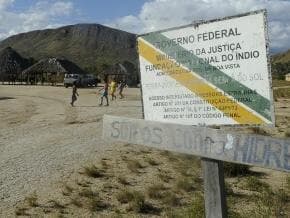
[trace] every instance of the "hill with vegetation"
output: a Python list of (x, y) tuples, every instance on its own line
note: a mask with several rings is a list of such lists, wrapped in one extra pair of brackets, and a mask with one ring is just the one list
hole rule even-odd
[(290, 48), (289, 50), (283, 53), (280, 53), (276, 55), (272, 56), (272, 62), (271, 60), (272, 66), (272, 70), (273, 78), (276, 79), (280, 79), (280, 80), (285, 78), (285, 74), (286, 74), (290, 73)]
[(136, 42), (136, 35), (130, 33), (96, 24), (79, 24), (75, 25), (66, 26), (55, 29), (50, 29), (33, 31), (12, 36), (0, 42), (0, 50), (11, 47), (17, 51), (22, 57), (31, 57), (37, 61), (44, 58), (52, 57), (65, 58), (75, 63), (85, 70), (92, 73), (98, 74), (105, 68), (110, 65), (120, 62), (130, 62), (136, 66), (137, 61)]

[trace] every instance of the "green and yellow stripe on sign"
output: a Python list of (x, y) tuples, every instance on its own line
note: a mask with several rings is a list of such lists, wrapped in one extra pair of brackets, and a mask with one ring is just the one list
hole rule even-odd
[[(210, 104), (217, 108), (225, 114), (233, 114), (232, 108), (236, 108), (235, 109), (236, 116), (229, 116), (233, 119), (240, 124), (265, 124), (270, 116), (268, 112), (263, 108), (266, 116), (261, 116), (256, 113), (252, 113), (251, 109), (257, 111), (253, 109), (253, 105), (248, 106), (250, 110), (242, 104), (234, 100), (236, 96), (228, 96), (223, 93), (227, 93), (227, 89), (222, 89), (222, 87), (215, 86), (215, 84), (210, 84), (203, 79), (202, 72), (194, 71), (188, 67), (188, 69), (184, 68), (180, 65), (176, 64), (176, 62), (187, 63), (183, 60), (177, 60), (175, 61), (167, 58), (159, 59), (160, 55), (169, 54), (173, 51), (166, 51), (169, 53), (162, 52), (152, 46), (153, 43), (149, 42), (156, 40), (156, 34), (152, 40), (152, 35), (148, 35), (144, 37), (139, 37), (138, 42), (139, 55), (152, 64), (158, 66), (162, 66), (161, 70), (167, 73), (167, 75), (179, 82), (182, 85), (200, 97), (205, 100)], [(158, 33), (157, 37), (165, 37)], [(214, 93), (214, 95), (210, 95), (207, 93)], [(244, 85), (238, 84), (238, 88), (239, 87)], [(247, 88), (243, 86), (244, 90)], [(180, 47), (179, 49), (185, 49)], [(233, 90), (233, 87), (230, 88)], [(235, 83), (231, 83), (235, 85)]]

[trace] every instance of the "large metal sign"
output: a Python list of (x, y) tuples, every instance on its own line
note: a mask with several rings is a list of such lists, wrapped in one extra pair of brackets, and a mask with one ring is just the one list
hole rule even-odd
[(233, 125), (242, 124), (265, 125), (274, 123), (271, 83), (267, 50), (268, 44), (267, 33), (266, 12), (262, 10), (237, 16), (190, 25), (142, 35), (138, 37), (138, 45), (141, 77), (144, 113), (145, 119), (150, 120), (191, 125)]

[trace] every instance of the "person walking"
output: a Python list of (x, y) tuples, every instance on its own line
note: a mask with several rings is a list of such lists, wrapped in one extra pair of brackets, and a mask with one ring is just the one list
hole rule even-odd
[(121, 81), (120, 82), (119, 87), (119, 91), (120, 99), (124, 98), (123, 91), (127, 84), (126, 84), (125, 80)]
[(107, 78), (106, 77), (104, 87), (99, 90), (99, 91), (103, 91), (101, 95), (101, 103), (98, 105), (101, 106), (103, 105), (103, 98), (105, 98), (107, 103), (105, 106), (109, 106), (108, 95), (108, 91), (109, 87)]
[(112, 100), (111, 98), (112, 102), (115, 98), (116, 100), (116, 96), (115, 93), (117, 88), (117, 84), (114, 79), (115, 78), (113, 78), (110, 84), (110, 92)]
[(72, 95), (71, 106), (73, 107), (74, 106), (74, 102), (77, 100), (77, 96), (79, 96), (78, 91), (77, 93), (77, 89), (76, 82), (74, 82), (72, 88)]

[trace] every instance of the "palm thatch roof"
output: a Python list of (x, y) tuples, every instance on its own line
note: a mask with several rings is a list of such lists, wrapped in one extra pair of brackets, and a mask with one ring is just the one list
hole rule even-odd
[(0, 51), (0, 77), (5, 77), (13, 75), (15, 75), (15, 76), (19, 74), (26, 68), (29, 66), (29, 61), (26, 59), (22, 57), (14, 50), (10, 47), (8, 47)]
[(23, 74), (41, 74), (45, 73), (52, 74), (56, 74), (58, 75), (68, 73), (81, 74), (85, 74), (85, 71), (83, 70), (77, 65), (69, 60), (57, 58), (46, 58), (39, 61), (35, 64), (28, 68), (23, 71)]
[(131, 74), (129, 73), (127, 68), (122, 64), (121, 63), (117, 63), (115, 64), (110, 66), (104, 70), (104, 71), (100, 74), (105, 76), (108, 75), (127, 75)]

